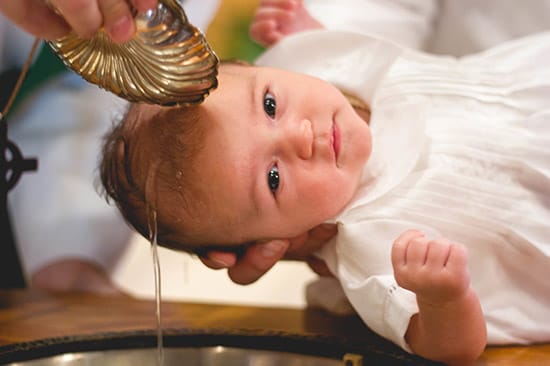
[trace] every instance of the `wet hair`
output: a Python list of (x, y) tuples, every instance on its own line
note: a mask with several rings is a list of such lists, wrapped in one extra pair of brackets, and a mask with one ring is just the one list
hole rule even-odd
[[(196, 178), (195, 157), (202, 147), (205, 137), (205, 125), (201, 120), (198, 107), (155, 107), (133, 104), (129, 108), (121, 120), (114, 124), (110, 132), (105, 135), (99, 169), (102, 187), (107, 200), (114, 202), (126, 221), (144, 237), (150, 238), (152, 226), (156, 228), (157, 242), (161, 245), (189, 251), (193, 251), (193, 246), (186, 247), (185, 243), (176, 242), (171, 239), (176, 230), (181, 234), (184, 221), (192, 221), (192, 213), (201, 196), (199, 182)], [(167, 208), (178, 206), (178, 214), (187, 213), (180, 217), (175, 217)], [(178, 235), (179, 241), (186, 239)]]

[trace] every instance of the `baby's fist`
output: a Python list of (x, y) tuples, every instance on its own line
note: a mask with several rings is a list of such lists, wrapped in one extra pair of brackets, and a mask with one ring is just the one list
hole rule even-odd
[(452, 301), (462, 296), (470, 286), (470, 279), (467, 264), (467, 251), (466, 247), (443, 238), (435, 240), (430, 240), (417, 230), (410, 230), (403, 233), (395, 240), (392, 250), (392, 261), (395, 279), (400, 286), (413, 292), (417, 295), (417, 299), (432, 303), (438, 303)]

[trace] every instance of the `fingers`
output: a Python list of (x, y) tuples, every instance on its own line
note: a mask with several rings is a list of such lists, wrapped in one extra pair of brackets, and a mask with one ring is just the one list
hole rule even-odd
[[(133, 18), (132, 10), (129, 5), (125, 0), (51, 0), (51, 3), (64, 18), (76, 34), (84, 38), (88, 38), (94, 36), (102, 26), (114, 42), (121, 43), (129, 40), (133, 35), (135, 31), (135, 26)], [(147, 5), (151, 5), (142, 1), (137, 3), (142, 9)]]
[(285, 240), (274, 240), (268, 242), (260, 243), (250, 246), (242, 257), (238, 260), (236, 254), (227, 252), (217, 251), (209, 251), (206, 257), (199, 257), (203, 264), (212, 269), (223, 269), (227, 268), (229, 277), (236, 283), (241, 284), (249, 284), (256, 281), (261, 277), (279, 260), (283, 257), (290, 243)]
[(440, 239), (440, 241), (431, 241), (423, 236), (421, 237), (416, 237), (411, 240), (408, 247), (406, 255), (406, 265), (410, 267), (419, 268), (423, 267), (430, 268), (444, 268), (446, 264), (449, 254), (449, 241), (445, 239)]
[(453, 266), (463, 266), (467, 261), (467, 253), (463, 245), (454, 243), (445, 238), (441, 238), (436, 240), (430, 240), (425, 237), (424, 234), (416, 230), (409, 230), (400, 235), (394, 243), (392, 250), (392, 264), (394, 267), (407, 265), (419, 267), (424, 266), (431, 268), (443, 268), (447, 267), (451, 270)]
[(261, 0), (259, 5), (258, 7), (258, 11), (262, 10), (263, 9), (271, 9), (292, 10), (299, 6), (302, 2), (302, 0)]
[(467, 265), (468, 261), (468, 253), (467, 249), (464, 245), (460, 244), (453, 244), (452, 248), (447, 265), (449, 268), (453, 269), (457, 267), (463, 267)]
[(392, 264), (394, 268), (397, 268), (407, 264), (407, 250), (412, 239), (417, 239), (424, 238), (424, 234), (417, 230), (408, 230), (401, 234), (394, 242), (392, 249), (391, 260), (392, 258)]
[(467, 250), (464, 245), (452, 242), (444, 238), (433, 240), (428, 239), (422, 233), (415, 230), (409, 230), (398, 237), (394, 243), (392, 250), (392, 261), (396, 282), (402, 287), (415, 292), (418, 298), (428, 299), (432, 302), (445, 301), (457, 298), (464, 294), (470, 283), (469, 273), (467, 263)]
[(334, 276), (324, 261), (316, 257), (312, 256), (308, 258), (307, 257), (306, 262), (311, 269), (318, 275), (322, 277), (332, 277)]
[(154, 8), (157, 4), (159, 0), (133, 0), (132, 2), (133, 6), (137, 11), (138, 13), (142, 13)]
[(50, 3), (65, 20), (70, 26), (76, 34), (84, 38), (88, 38), (91, 37), (99, 30), (103, 23), (103, 19), (98, 2), (97, 1), (81, 0), (51, 0)]
[(310, 238), (318, 242), (324, 243), (329, 240), (336, 235), (338, 230), (337, 225), (333, 224), (321, 224), (310, 230), (309, 233)]
[(262, 2), (262, 4), (257, 10), (254, 16), (254, 20), (260, 22), (268, 20), (276, 21), (274, 22), (278, 23), (282, 23), (290, 21), (293, 19), (294, 12), (293, 11), (296, 6), (293, 1), (288, 1), (276, 2), (270, 1), (272, 2)]
[(254, 15), (249, 31), (251, 38), (261, 45), (265, 47), (269, 46), (279, 41), (285, 34), (281, 30), (283, 26), (291, 22), (295, 15), (295, 10), (300, 2), (293, 0), (263, 0), (259, 5)]
[(0, 1), (0, 11), (15, 24), (37, 37), (52, 40), (62, 37), (70, 31), (70, 28), (63, 18), (58, 15), (41, 0), (21, 0), (15, 1)]
[(337, 226), (334, 224), (320, 224), (306, 233), (290, 240), (290, 248), (285, 256), (286, 259), (300, 260), (304, 260), (311, 256), (313, 253), (319, 249), (337, 233)]
[(236, 254), (227, 252), (217, 251), (210, 251), (207, 253), (207, 257), (202, 257), (204, 256), (199, 257), (203, 264), (212, 269), (223, 269), (231, 267), (237, 262), (237, 258)]
[(268, 20), (264, 21), (254, 21), (251, 25), (249, 31), (250, 36), (254, 41), (263, 46), (267, 47), (278, 42), (283, 36), (281, 32), (277, 30), (277, 25), (275, 21)]
[(114, 0), (99, 0), (99, 9), (103, 17), (103, 25), (105, 30), (110, 36), (113, 41), (118, 43), (122, 43), (130, 39), (133, 35), (135, 31), (135, 27), (133, 17), (131, 10), (126, 1)]
[(268, 242), (256, 244), (250, 247), (242, 258), (233, 266), (228, 269), (228, 274), (232, 281), (239, 284), (249, 284), (254, 282), (264, 275), (273, 265), (283, 257), (289, 245), (288, 240), (273, 240)]
[(444, 268), (447, 266), (453, 246), (453, 243), (447, 239), (441, 237), (440, 239), (429, 242), (427, 248), (425, 256), (424, 264), (432, 268)]
[(154, 7), (159, 0), (134, 0), (130, 3), (125, 0), (52, 0), (48, 2), (43, 0), (20, 0), (16, 1), (0, 1), (0, 11), (24, 30), (38, 37), (50, 40), (59, 38), (67, 34), (71, 29), (79, 36), (83, 38), (88, 38), (93, 36), (103, 27), (113, 40), (120, 43), (129, 40), (135, 32), (135, 25), (132, 12), (132, 6), (139, 12), (143, 12)]
[[(114, 42), (121, 43), (128, 41), (132, 37), (135, 32), (136, 28), (132, 12), (133, 10), (126, 1), (116, 0), (99, 0), (99, 6), (101, 13), (103, 16), (103, 26)], [(139, 13), (144, 12), (156, 6), (157, 0), (134, 0), (132, 3), (134, 9)]]
[[(313, 257), (312, 254), (316, 251), (337, 233), (337, 226), (333, 224), (327, 224), (325, 225), (320, 225), (309, 231), (290, 240), (272, 240), (268, 242), (258, 243), (248, 247), (244, 255), (238, 259), (234, 253), (215, 251), (209, 251), (206, 257), (199, 258), (203, 264), (212, 269), (219, 269), (228, 268), (228, 274), (232, 281), (239, 284), (249, 284), (254, 282), (264, 275), (275, 263), (284, 257), (288, 259), (302, 260), (306, 261), (315, 272), (323, 276), (331, 276), (330, 272), (323, 262)], [(287, 253), (288, 247), (297, 247), (291, 252)]]
[(446, 264), (446, 268), (452, 273), (463, 276), (463, 280), (469, 282), (468, 260), (468, 253), (467, 248), (463, 244), (457, 243), (452, 243), (452, 245), (450, 246), (448, 258)]

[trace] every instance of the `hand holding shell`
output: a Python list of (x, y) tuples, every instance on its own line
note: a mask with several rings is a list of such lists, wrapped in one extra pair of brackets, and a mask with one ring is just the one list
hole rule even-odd
[(114, 43), (105, 32), (101, 31), (92, 39), (82, 39), (72, 33), (60, 39), (48, 43), (65, 64), (88, 81), (129, 101), (163, 105), (187, 105), (201, 103), (211, 90), (217, 86), (217, 72), (218, 58), (212, 50), (200, 30), (190, 24), (178, 0), (160, 0), (157, 8), (136, 16), (136, 33), (131, 40), (122, 44)]

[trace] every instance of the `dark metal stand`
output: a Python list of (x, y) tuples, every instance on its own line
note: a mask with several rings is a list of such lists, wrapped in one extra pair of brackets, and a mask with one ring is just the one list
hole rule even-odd
[(37, 170), (37, 158), (25, 159), (16, 145), (7, 138), (7, 122), (4, 117), (0, 113), (0, 172), (1, 176), (0, 183), (0, 282), (0, 288), (22, 288), (26, 287), (26, 283), (16, 247), (14, 234), (10, 222), (7, 198), (8, 193), (15, 185), (23, 172)]

